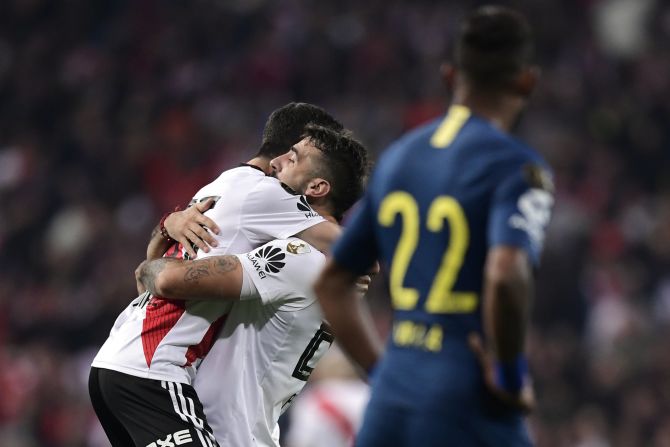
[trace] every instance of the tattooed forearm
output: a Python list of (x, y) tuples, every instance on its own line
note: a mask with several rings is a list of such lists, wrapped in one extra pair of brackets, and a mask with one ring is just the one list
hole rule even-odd
[(234, 270), (239, 263), (239, 259), (235, 256), (229, 255), (210, 258), (194, 261), (191, 266), (189, 266), (184, 276), (184, 281), (187, 283), (196, 283), (202, 278), (218, 274), (224, 274)]
[(240, 291), (238, 283), (239, 277), (235, 271), (241, 268), (239, 259), (232, 255), (207, 258), (194, 261), (167, 258), (162, 258), (151, 261), (145, 261), (139, 266), (136, 272), (137, 279), (148, 291), (154, 295), (177, 299), (238, 299)]

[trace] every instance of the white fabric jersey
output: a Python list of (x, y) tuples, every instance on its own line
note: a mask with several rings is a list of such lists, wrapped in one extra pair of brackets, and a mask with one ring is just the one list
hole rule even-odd
[[(92, 366), (114, 370), (139, 377), (185, 383), (191, 383), (200, 360), (207, 354), (217, 333), (225, 321), (232, 303), (220, 302), (169, 300), (147, 294), (137, 297), (118, 317), (108, 338), (93, 361)], [(310, 208), (304, 196), (294, 194), (282, 186), (279, 181), (250, 166), (242, 166), (224, 172), (213, 182), (202, 188), (195, 196), (192, 203), (213, 197), (217, 204), (205, 214), (216, 222), (221, 231), (216, 237), (219, 245), (208, 253), (198, 251), (198, 257), (247, 252), (261, 244), (273, 239), (289, 237), (325, 220)], [(165, 255), (180, 257), (184, 254), (176, 245)]]
[(238, 255), (246, 274), (253, 282), (258, 292), (255, 299), (246, 299), (235, 303), (221, 333), (200, 366), (194, 384), (215, 437), (222, 447), (278, 446), (279, 430), (277, 422), (281, 414), (304, 385), (316, 363), (332, 343), (333, 337), (328, 327), (322, 320), (322, 312), (313, 292), (312, 285), (325, 263), (324, 255), (299, 238), (271, 242), (246, 255)]

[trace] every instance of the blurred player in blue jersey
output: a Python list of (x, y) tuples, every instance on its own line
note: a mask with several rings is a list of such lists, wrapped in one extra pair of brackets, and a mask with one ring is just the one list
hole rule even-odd
[[(531, 63), (532, 45), (530, 29), (524, 17), (506, 8), (490, 6), (473, 11), (464, 22), (456, 45), (455, 66), (443, 66), (442, 72), (454, 96), (446, 116), (409, 133), (393, 144), (379, 161), (364, 198), (333, 250), (333, 257), (315, 286), (323, 308), (342, 346), (360, 366), (371, 374), (372, 395), (356, 445), (361, 447), (428, 446), (531, 446), (522, 414), (533, 406), (524, 351), (533, 267), (537, 265), (553, 201), (551, 179), (546, 163), (537, 153), (509, 134), (519, 117), (536, 82), (538, 70)], [(383, 355), (369, 319), (367, 307), (354, 296), (356, 277), (365, 273), (377, 258), (387, 266), (394, 316), (393, 330)]]

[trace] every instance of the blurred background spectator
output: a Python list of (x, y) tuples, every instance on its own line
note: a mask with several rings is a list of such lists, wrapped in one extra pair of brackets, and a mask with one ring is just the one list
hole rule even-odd
[(295, 398), (285, 419), (288, 431), (285, 431), (284, 444), (293, 447), (352, 447), (355, 436), (361, 425), (365, 408), (369, 399), (369, 386), (363, 382), (339, 347), (335, 343), (319, 362), (309, 378), (309, 386)]
[[(142, 259), (148, 235), (162, 213), (188, 201), (198, 187), (253, 153), (269, 111), (295, 98), (319, 104), (339, 117), (376, 154), (405, 130), (442, 113), (447, 100), (437, 70), (463, 13), (482, 1), (233, 0), (162, 1), (156, 0), (5, 0), (0, 8), (0, 304), (0, 445), (16, 447), (71, 447), (108, 445), (90, 408), (85, 385), (90, 361), (119, 312), (134, 295), (133, 269)], [(519, 0), (506, 2), (527, 14), (536, 32), (544, 78), (518, 133), (547, 157), (557, 172), (558, 201), (537, 286), (530, 357), (541, 405), (530, 421), (539, 447), (670, 446), (670, 268), (670, 3), (660, 0)], [(385, 286), (378, 280), (370, 298), (382, 327), (388, 314)]]

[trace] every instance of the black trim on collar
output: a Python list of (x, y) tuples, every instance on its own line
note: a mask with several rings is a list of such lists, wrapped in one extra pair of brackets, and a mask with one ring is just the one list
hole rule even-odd
[(285, 190), (286, 191), (292, 195), (298, 196), (303, 194), (301, 194), (282, 182), (280, 182), (280, 184)]
[(264, 174), (265, 174), (265, 171), (259, 167), (255, 165), (247, 163), (240, 163), (239, 167), (240, 166), (241, 167), (245, 166), (250, 167), (254, 169), (256, 169), (260, 171)]

